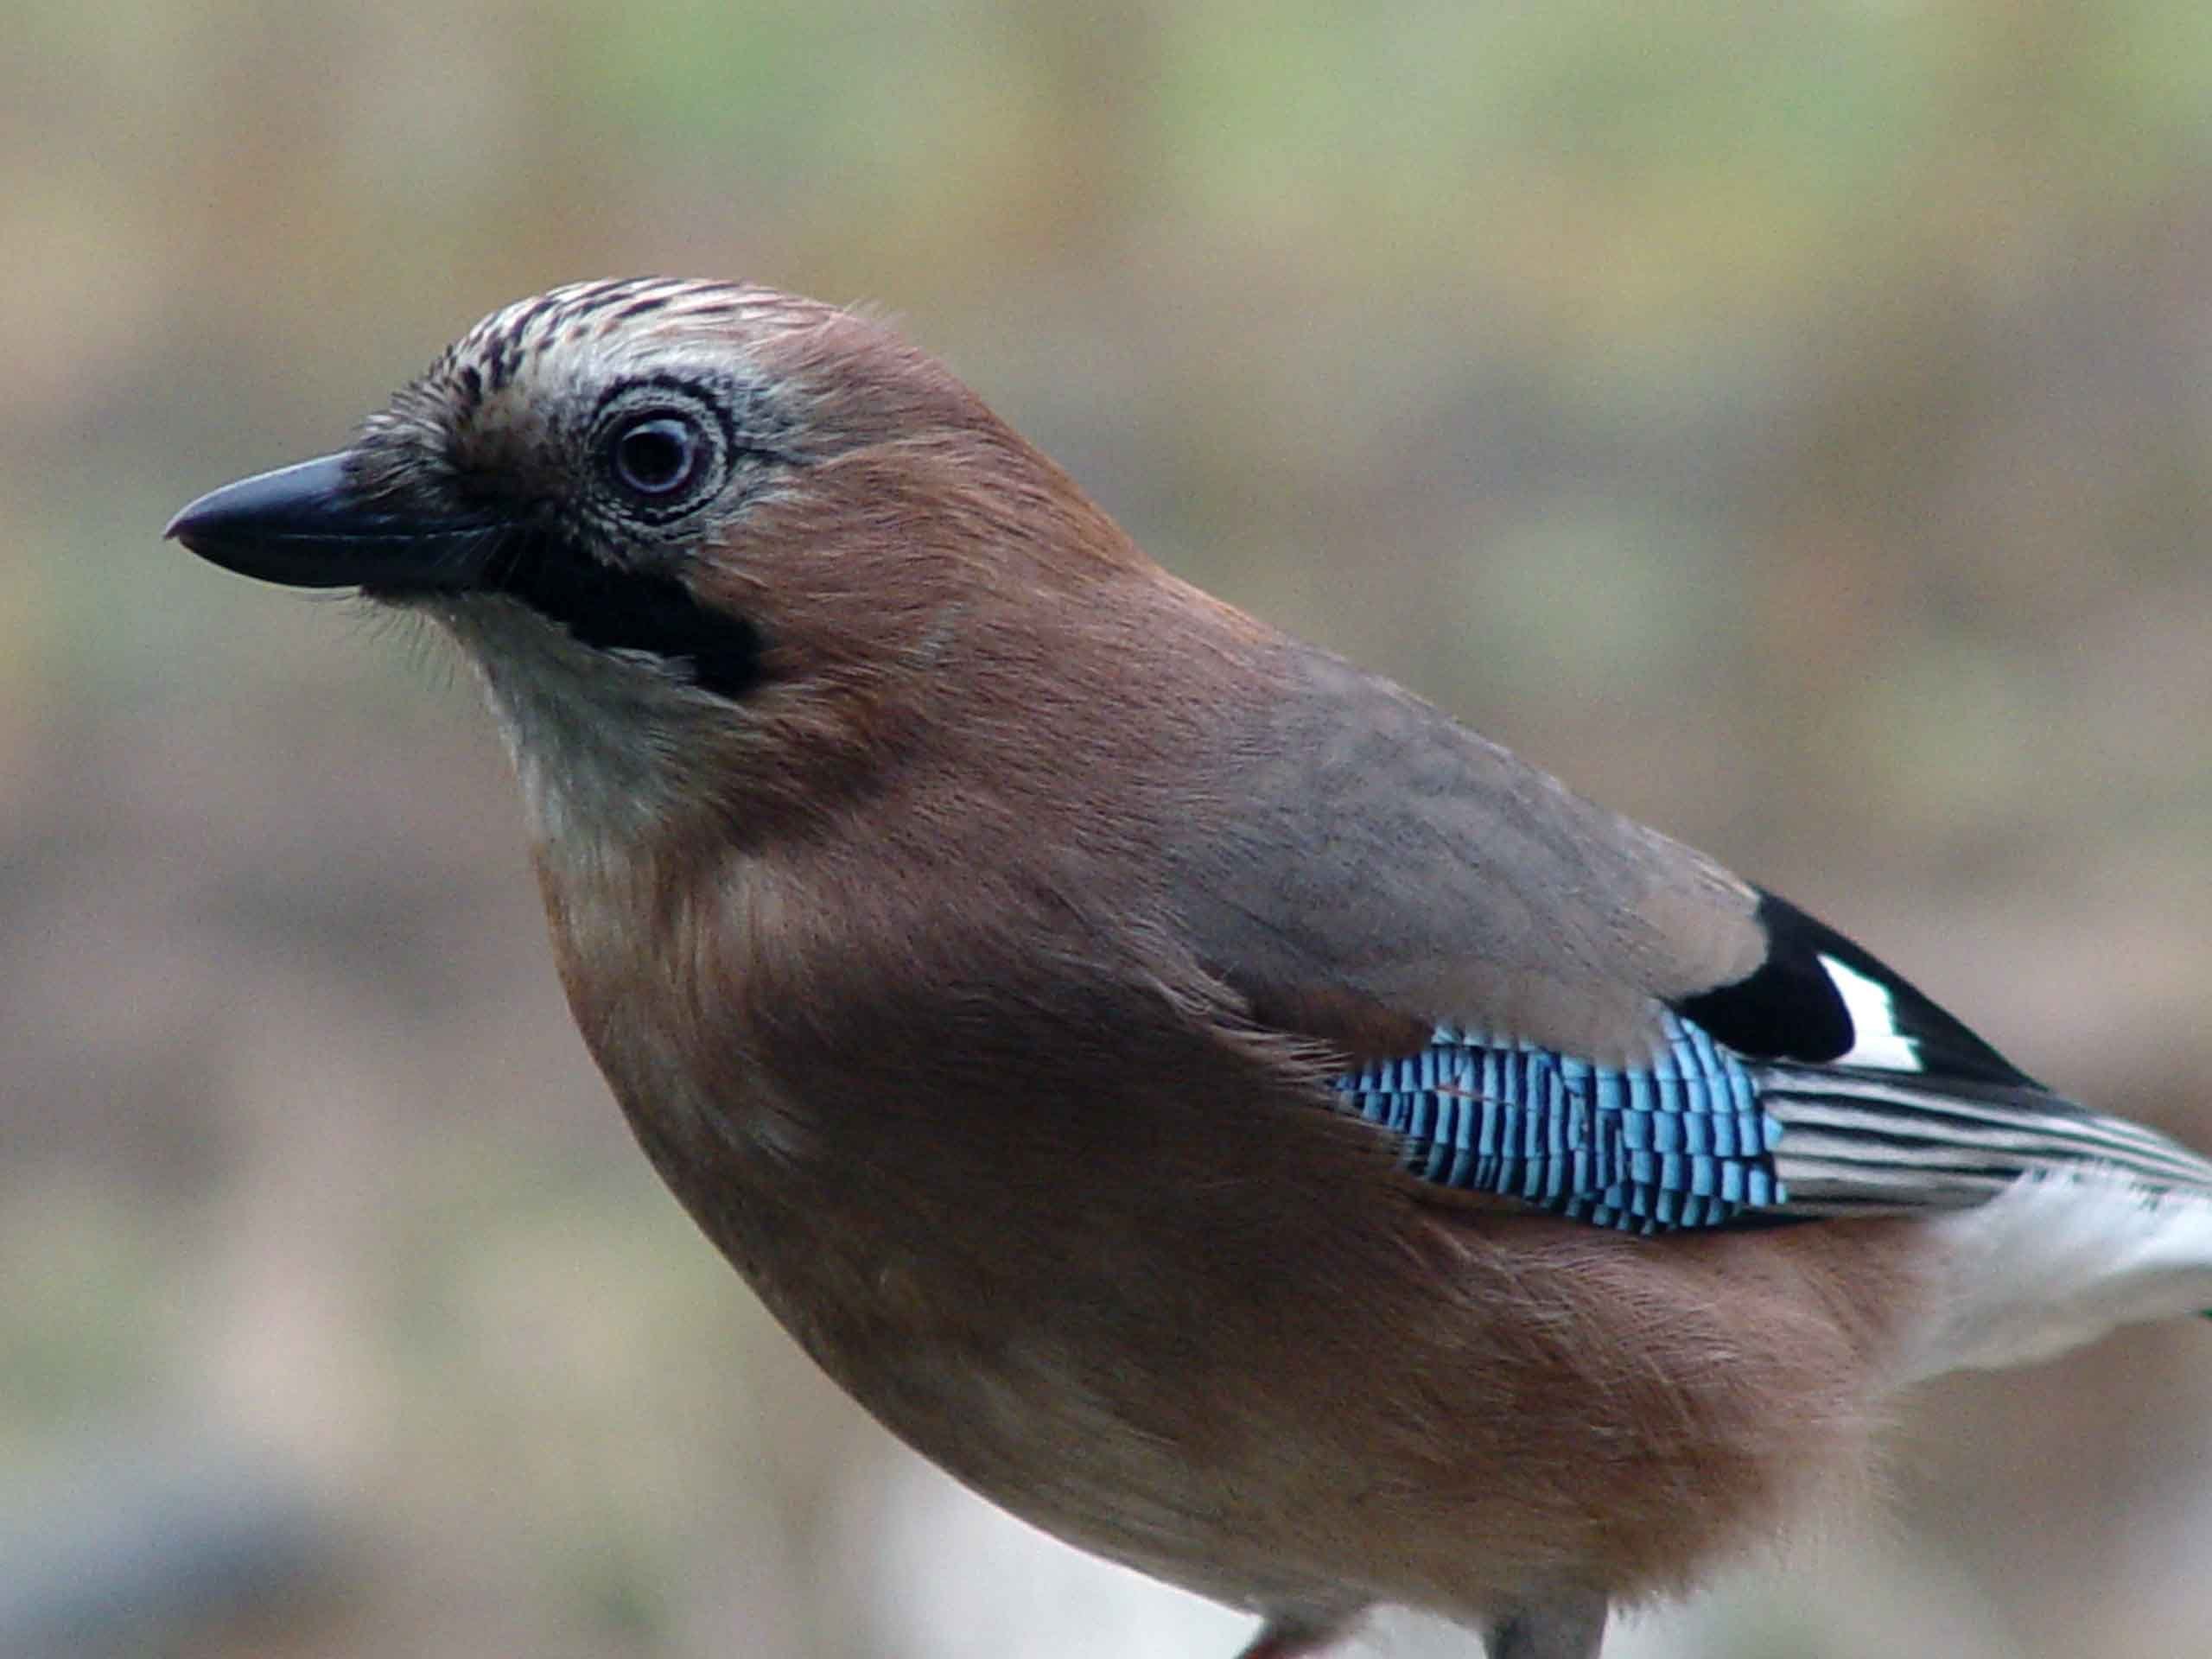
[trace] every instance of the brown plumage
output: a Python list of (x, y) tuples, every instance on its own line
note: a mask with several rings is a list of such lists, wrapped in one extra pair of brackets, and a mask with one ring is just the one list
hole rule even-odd
[[(2056, 1103), (1853, 947), (1679, 844), (1588, 804), (1405, 692), (1285, 637), (1169, 575), (944, 369), (871, 320), (756, 289), (643, 281), (569, 288), (487, 318), (334, 460), (217, 493), (172, 526), (194, 548), (252, 575), (363, 588), (442, 623), (477, 664), (516, 757), (561, 974), (584, 1035), (650, 1157), (696, 1220), (823, 1367), (895, 1433), (1007, 1508), (1083, 1546), (1268, 1618), (1256, 1654), (1317, 1650), (1373, 1603), (1406, 1602), (1490, 1629), (1496, 1652), (1539, 1659), (1595, 1655), (1609, 1604), (1669, 1590), (1771, 1532), (1821, 1483), (1851, 1476), (1882, 1399), (1912, 1375), (2027, 1354), (2205, 1295), (2212, 1171), (2153, 1136)], [(1780, 1128), (1780, 1149), (1721, 1147), (1694, 1179), (1777, 1178), (1711, 1225), (1409, 1166), (1406, 1136), (1348, 1109), (1342, 1074), (1456, 1043), (1642, 1071), (1684, 1020), (1712, 1033)], [(1961, 1276), (2041, 1194), (2063, 1187), (2095, 1218), (2063, 1321), (2020, 1285)], [(2005, 1141), (1961, 1165), (1929, 1104), (1966, 1090)], [(1792, 1182), (1859, 1216), (1786, 1224)], [(2164, 1219), (2124, 1238), (2117, 1198)], [(1578, 1096), (1569, 1138), (1610, 1122)]]

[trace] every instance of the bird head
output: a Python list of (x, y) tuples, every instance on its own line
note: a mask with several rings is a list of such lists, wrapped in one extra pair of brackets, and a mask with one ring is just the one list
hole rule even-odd
[(1153, 569), (1056, 467), (1022, 442), (944, 367), (870, 317), (756, 287), (641, 278), (571, 285), (503, 308), (473, 327), (364, 425), (349, 449), (220, 488), (185, 508), (167, 531), (216, 564), (295, 587), (342, 587), (442, 624), (469, 653), (502, 719), (543, 838), (583, 822), (601, 831), (704, 810), (758, 832), (785, 810), (819, 813), (875, 773), (963, 677), (955, 665), (990, 635), (993, 607)]

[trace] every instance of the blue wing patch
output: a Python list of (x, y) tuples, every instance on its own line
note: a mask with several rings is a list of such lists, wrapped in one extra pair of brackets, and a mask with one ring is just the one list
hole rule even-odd
[(1783, 1127), (1758, 1103), (1757, 1083), (1744, 1063), (1696, 1026), (1670, 1013), (1662, 1015), (1666, 1041), (1648, 1066), (1607, 1067), (1524, 1043), (1500, 1041), (1450, 1026), (1438, 1026), (1429, 1046), (1414, 1056), (1374, 1064), (1339, 1079), (1337, 1085), (1361, 1117), (1400, 1136), (1407, 1170), (1422, 1180), (1456, 1189), (1508, 1196), (1554, 1213), (1599, 1225), (1643, 1233), (1713, 1227), (1787, 1200), (1772, 1157)]

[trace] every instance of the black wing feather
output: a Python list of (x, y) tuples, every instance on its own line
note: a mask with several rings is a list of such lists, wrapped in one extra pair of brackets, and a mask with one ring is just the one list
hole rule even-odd
[(1675, 1010), (1745, 1058), (1821, 1065), (1839, 1062), (1851, 1051), (1857, 1035), (1842, 995), (1821, 959), (1831, 958), (1886, 990), (1897, 1035), (1910, 1040), (1922, 1063), (1921, 1075), (2040, 1090), (2043, 1086), (2014, 1066), (1983, 1039), (1853, 940), (1763, 888), (1757, 915), (1769, 936), (1769, 953), (1759, 968), (1743, 980), (1671, 1003)]

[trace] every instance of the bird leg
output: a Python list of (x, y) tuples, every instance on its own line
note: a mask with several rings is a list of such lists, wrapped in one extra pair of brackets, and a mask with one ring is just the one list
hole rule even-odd
[(1344, 1633), (1345, 1626), (1340, 1623), (1324, 1625), (1291, 1618), (1271, 1618), (1247, 1648), (1238, 1656), (1238, 1659), (1317, 1659)]
[(1501, 1618), (1491, 1630), (1488, 1643), (1489, 1659), (1599, 1659), (1607, 1620), (1607, 1601), (1601, 1594), (1563, 1595), (1543, 1607), (1524, 1609)]

